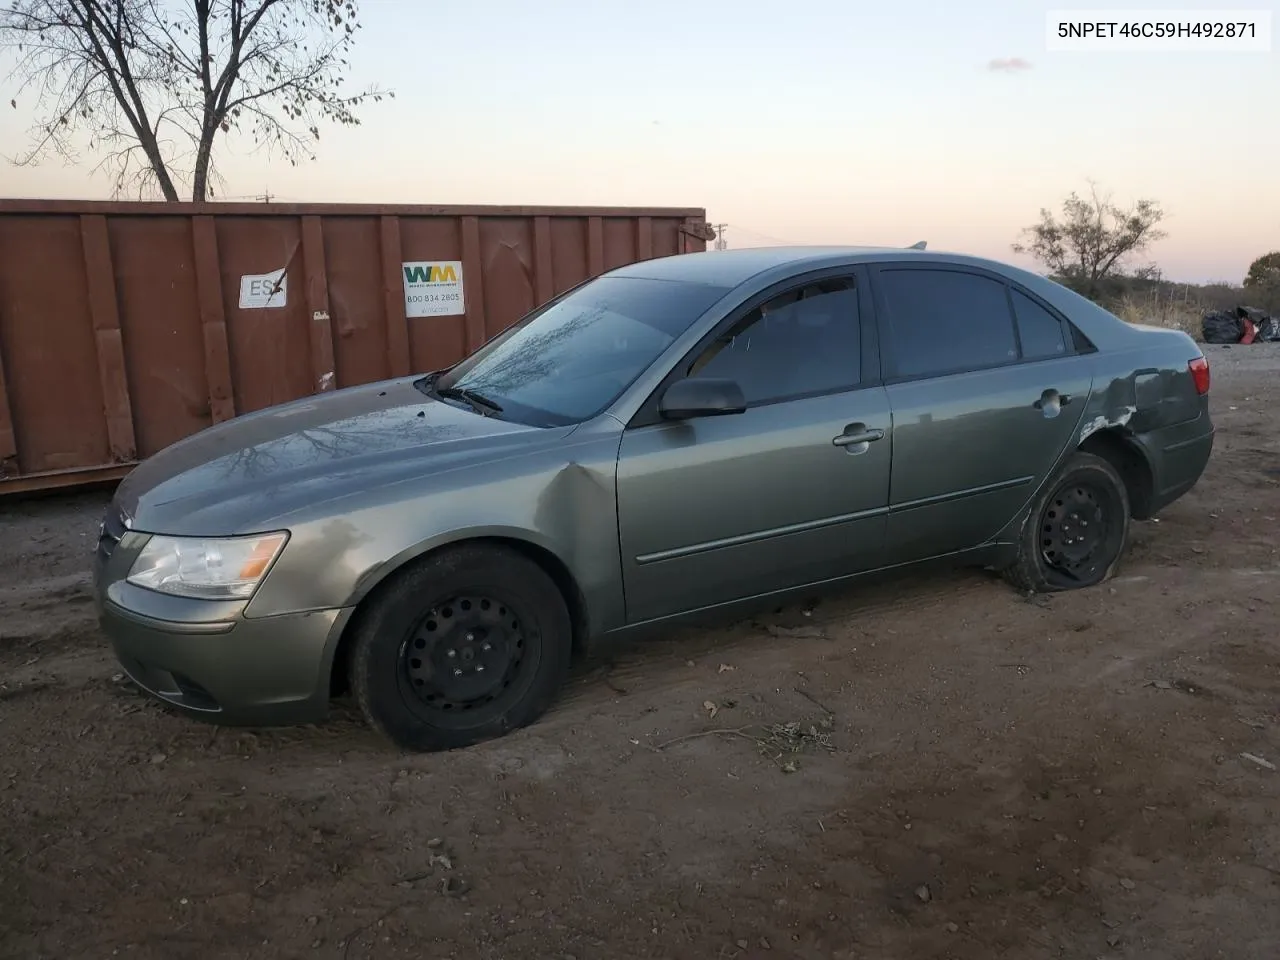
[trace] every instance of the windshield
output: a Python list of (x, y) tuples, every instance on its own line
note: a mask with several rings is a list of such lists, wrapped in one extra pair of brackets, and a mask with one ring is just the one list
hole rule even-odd
[(660, 356), (665, 349), (727, 291), (723, 288), (693, 283), (625, 277), (602, 277), (578, 288), (511, 329), (437, 379), (433, 387), (438, 394), (460, 397), (464, 391), (496, 416), (551, 426), (580, 422), (603, 411)]

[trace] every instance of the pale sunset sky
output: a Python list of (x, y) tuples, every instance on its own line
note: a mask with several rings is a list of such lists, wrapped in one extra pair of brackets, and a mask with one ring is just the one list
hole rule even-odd
[[(702, 0), (492, 0), (447, 4), (424, 0), (363, 0), (350, 84), (380, 83), (398, 96), (362, 109), (359, 128), (322, 127), (317, 161), (296, 169), (225, 142), (219, 157), (227, 196), (250, 198), (267, 190), (282, 200), (430, 203), (661, 205), (705, 207), (710, 221), (727, 223), (730, 247), (776, 242), (928, 244), (1033, 265), (1009, 251), (1021, 228), (1094, 179), (1120, 203), (1150, 197), (1166, 207), (1168, 237), (1149, 254), (1172, 280), (1239, 282), (1252, 258), (1280, 247), (1280, 129), (1274, 104), (1280, 85), (1280, 43), (1265, 53), (1052, 52), (1046, 49), (1046, 11), (1070, 5), (1032, 1)], [(107, 197), (106, 179), (53, 159), (32, 170), (0, 164), (0, 196)], [(25, 145), (29, 113), (9, 108), (10, 86), (0, 81), (0, 155), (11, 157)], [(1158, 9), (1270, 10), (1274, 30), (1280, 27), (1276, 0), (1165, 2)], [(1079, 7), (1122, 10), (1137, 7), (1096, 0)]]

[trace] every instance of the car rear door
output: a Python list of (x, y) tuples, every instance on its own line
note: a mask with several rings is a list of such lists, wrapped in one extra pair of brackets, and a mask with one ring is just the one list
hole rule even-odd
[[(874, 326), (861, 320), (871, 313), (865, 272), (848, 270), (811, 274), (749, 299), (682, 361), (623, 433), (617, 476), (619, 530), (628, 621), (637, 623), (840, 576), (876, 565), (883, 547), (890, 478), (889, 402), (880, 381)], [(749, 405), (744, 413), (672, 422), (657, 417), (656, 401), (670, 381), (687, 376), (729, 377), (741, 384)]]
[(1030, 499), (1068, 446), (1076, 441), (1093, 380), (1090, 357), (1078, 351), (1069, 322), (1032, 295), (995, 273), (941, 263), (879, 264), (873, 272), (887, 393), (893, 414), (893, 456), (885, 562), (896, 563), (940, 556), (978, 546), (996, 536)]

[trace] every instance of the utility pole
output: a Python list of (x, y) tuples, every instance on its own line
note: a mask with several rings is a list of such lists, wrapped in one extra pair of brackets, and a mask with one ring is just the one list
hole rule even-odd
[(716, 234), (716, 238), (714, 244), (714, 249), (718, 251), (722, 251), (727, 249), (727, 244), (724, 238), (724, 231), (728, 224), (720, 223), (713, 225)]
[(258, 195), (255, 199), (261, 202), (270, 203), (273, 196), (269, 193), (269, 187), (262, 195)]

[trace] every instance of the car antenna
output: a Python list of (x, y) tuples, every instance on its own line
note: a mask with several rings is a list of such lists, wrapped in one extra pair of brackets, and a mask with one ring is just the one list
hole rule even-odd
[(917, 250), (926, 250), (927, 241), (922, 240), (908, 247), (908, 249)]

